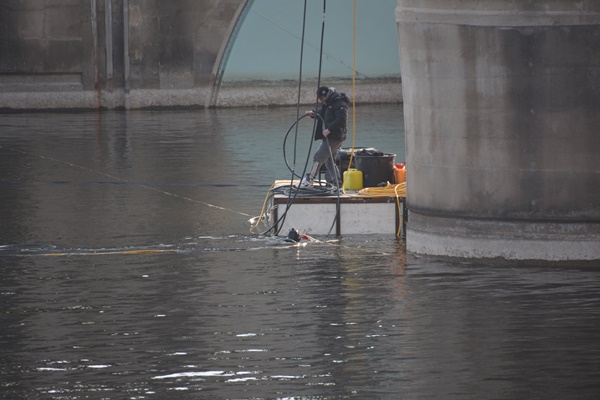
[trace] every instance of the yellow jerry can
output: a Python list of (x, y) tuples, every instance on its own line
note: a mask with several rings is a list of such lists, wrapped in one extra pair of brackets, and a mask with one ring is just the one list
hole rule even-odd
[(363, 175), (362, 171), (355, 169), (349, 169), (343, 173), (343, 190), (359, 190), (363, 188)]

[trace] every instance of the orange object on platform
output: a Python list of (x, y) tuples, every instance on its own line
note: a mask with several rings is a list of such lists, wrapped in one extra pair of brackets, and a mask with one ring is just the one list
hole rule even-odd
[(400, 169), (399, 164), (394, 165), (394, 180), (396, 184), (402, 183), (406, 181), (406, 169), (403, 165)]

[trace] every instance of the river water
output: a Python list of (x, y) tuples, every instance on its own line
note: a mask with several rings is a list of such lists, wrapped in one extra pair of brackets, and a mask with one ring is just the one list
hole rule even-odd
[[(409, 256), (393, 235), (322, 237), (304, 246), (287, 246), (279, 239), (250, 233), (247, 221), (259, 213), (268, 189), (275, 179), (290, 178), (284, 161), (283, 140), (297, 114), (295, 108), (75, 113), (25, 113), (0, 115), (0, 399), (596, 399), (600, 394), (600, 269), (450, 262)], [(356, 146), (375, 147), (404, 159), (402, 107), (382, 105), (357, 107)], [(297, 164), (306, 160), (311, 123), (299, 123)], [(289, 163), (293, 158), (293, 151), (285, 150)]]

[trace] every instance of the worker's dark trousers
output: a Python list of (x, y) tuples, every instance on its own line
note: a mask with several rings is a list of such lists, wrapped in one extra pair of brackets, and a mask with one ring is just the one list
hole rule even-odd
[(321, 165), (325, 164), (326, 170), (325, 177), (327, 182), (337, 187), (341, 185), (339, 181), (339, 172), (335, 163), (335, 159), (338, 151), (341, 147), (343, 140), (328, 138), (322, 140), (321, 144), (314, 156), (314, 163), (318, 163), (320, 170)]

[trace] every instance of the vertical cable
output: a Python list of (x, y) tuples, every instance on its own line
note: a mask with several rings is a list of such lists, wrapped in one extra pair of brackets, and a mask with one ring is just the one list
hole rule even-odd
[[(300, 106), (301, 98), (302, 80), (303, 60), (303, 56), (305, 36), (306, 16), (307, 4), (307, 0), (304, 0), (304, 6), (303, 19), (301, 41), (300, 58), (300, 62), (298, 84), (297, 109), (296, 121), (300, 118)], [(295, 171), (296, 165), (296, 151), (297, 145), (298, 125), (296, 125), (294, 143), (294, 150), (292, 166), (292, 180)]]
[[(323, 0), (323, 6), (322, 23), (322, 27), (320, 43), (320, 54), (319, 61), (318, 74), (317, 87), (318, 89), (321, 85), (321, 80), (322, 62), (323, 52), (324, 34), (325, 28), (326, 6), (326, 0)], [(316, 107), (318, 107), (318, 98), (316, 101)]]
[[(321, 84), (321, 76), (323, 52), (324, 35), (325, 29), (326, 5), (326, 0), (323, 0), (322, 27), (321, 31), (319, 65), (318, 70), (317, 89)], [(263, 233), (264, 235), (275, 228), (274, 234), (278, 235), (284, 223), (287, 212), (291, 206), (292, 202), (292, 198), (290, 194), (288, 197), (288, 203), (284, 214), (275, 222), (273, 226)], [(312, 134), (308, 153), (308, 157), (310, 156), (319, 118), (315, 118), (314, 121)], [(307, 158), (300, 178), (304, 177), (308, 165), (309, 159)], [(292, 181), (295, 174), (295, 154), (294, 156), (294, 164), (292, 170)], [(336, 221), (339, 217), (339, 193), (338, 195), (338, 210), (336, 214)], [(315, 104), (315, 110), (318, 110), (319, 106), (318, 97)], [(299, 88), (298, 103), (298, 108), (300, 103), (300, 90)], [(303, 32), (302, 49), (304, 42), (304, 23), (303, 26)], [(322, 122), (323, 129), (326, 129), (324, 122)], [(306, 14), (306, 0), (305, 1), (305, 16)], [(297, 194), (297, 190), (294, 194), (294, 199)], [(297, 110), (299, 114), (299, 107)], [(300, 119), (299, 117), (296, 122)]]
[(354, 16), (353, 51), (353, 59), (352, 82), (352, 124), (353, 130), (351, 152), (348, 168), (349, 169), (352, 163), (354, 155), (355, 142), (356, 132), (356, 92), (355, 86), (356, 68), (356, 63), (357, 43), (356, 39), (357, 23), (357, 0), (354, 0)]

